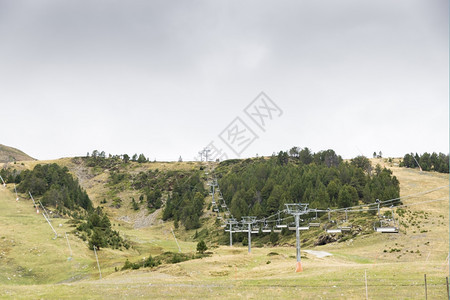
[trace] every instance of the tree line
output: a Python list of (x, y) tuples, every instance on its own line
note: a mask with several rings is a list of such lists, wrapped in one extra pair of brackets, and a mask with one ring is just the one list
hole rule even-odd
[(149, 158), (142, 154), (138, 154), (136, 153), (130, 157), (128, 154), (118, 155), (113, 155), (109, 154), (107, 157), (105, 151), (94, 150), (91, 154), (87, 153), (86, 157), (84, 158), (88, 166), (92, 167), (99, 166), (104, 167), (113, 166), (119, 163), (126, 163), (133, 162), (142, 163), (149, 162)]
[(87, 211), (93, 208), (92, 202), (85, 191), (80, 186), (77, 180), (74, 179), (67, 168), (54, 164), (43, 165), (37, 164), (33, 170), (26, 170), (21, 173), (21, 180), (17, 187), (17, 191), (24, 193), (31, 192), (33, 196), (37, 197), (42, 196), (41, 202), (45, 205), (51, 205), (56, 207), (61, 206), (71, 209), (78, 207), (80, 207)]
[(163, 220), (174, 219), (174, 226), (177, 228), (180, 222), (187, 230), (201, 227), (200, 218), (203, 212), (204, 200), (207, 194), (207, 193), (204, 187), (204, 183), (201, 179), (200, 174), (201, 171), (192, 171), (191, 175), (178, 179), (175, 183), (172, 191), (168, 196), (163, 213)]
[(378, 164), (374, 169), (366, 157), (360, 156), (346, 162), (332, 150), (321, 151), (313, 154), (308, 148), (300, 149), (295, 147), (286, 152), (280, 151), (277, 155), (273, 155), (269, 158), (258, 158), (242, 160), (230, 160), (220, 163), (216, 170), (219, 177), (219, 184), (224, 198), (234, 217), (239, 218), (246, 215), (265, 217), (285, 208), (284, 203), (309, 203), (309, 207), (322, 209), (354, 206), (363, 203), (373, 203), (376, 199), (385, 200), (399, 197), (399, 182), (389, 169), (381, 168)]
[(426, 152), (421, 155), (410, 153), (404, 155), (403, 159), (400, 163), (400, 167), (415, 168), (421, 167), (423, 171), (434, 171), (442, 173), (449, 173), (449, 156), (448, 154), (432, 152), (431, 154)]

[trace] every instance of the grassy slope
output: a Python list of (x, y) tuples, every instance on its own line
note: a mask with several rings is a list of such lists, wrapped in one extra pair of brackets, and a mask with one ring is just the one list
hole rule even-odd
[[(444, 297), (446, 292), (444, 284), (448, 269), (446, 258), (448, 253), (448, 200), (408, 207), (409, 213), (401, 220), (410, 227), (402, 227), (403, 233), (394, 235), (376, 234), (341, 243), (328, 244), (314, 249), (332, 252), (333, 256), (320, 259), (308, 254), (303, 254), (303, 273), (294, 273), (295, 249), (290, 247), (254, 248), (249, 256), (243, 247), (221, 247), (213, 249), (214, 255), (207, 258), (166, 266), (161, 266), (154, 270), (114, 272), (114, 266), (120, 265), (127, 256), (135, 260), (139, 257), (177, 249), (170, 231), (170, 223), (134, 230), (132, 224), (113, 222), (121, 225), (118, 229), (135, 243), (135, 250), (126, 252), (102, 250), (100, 256), (104, 279), (97, 281), (94, 257), (81, 241), (72, 237), (70, 241), (74, 252), (73, 261), (67, 261), (68, 249), (64, 239), (51, 240), (52, 233), (42, 216), (35, 214), (29, 202), (15, 202), (12, 193), (2, 189), (0, 193), (0, 226), (2, 230), (0, 242), (3, 251), (0, 265), (8, 271), (0, 273), (0, 295), (26, 298), (30, 296), (52, 298), (72, 297), (87, 298), (134, 297), (150, 298), (248, 298), (252, 299), (290, 297), (309, 299), (351, 298), (360, 299), (365, 297), (364, 271), (368, 271), (369, 299), (393, 298), (406, 299), (424, 299), (423, 274), (428, 274), (428, 295), (431, 299)], [(448, 184), (448, 175), (407, 169), (390, 166), (401, 182), (401, 195), (408, 195)], [(405, 201), (406, 205), (448, 196), (448, 188)], [(38, 283), (45, 282), (56, 283), (72, 277), (87, 277), (81, 281), (51, 285)], [(195, 242), (180, 242), (183, 252), (194, 251)], [(19, 266), (26, 270), (32, 268), (36, 277), (22, 275), (19, 279)], [(188, 238), (193, 234), (180, 229), (176, 234)], [(60, 233), (71, 230), (62, 222), (64, 226), (55, 228)], [(40, 253), (33, 253), (32, 247), (38, 247)], [(414, 221), (420, 221), (419, 225), (411, 226)], [(383, 159), (374, 161), (386, 165)], [(424, 214), (417, 214), (424, 211), (428, 213), (425, 220)], [(394, 248), (401, 252), (389, 252)], [(278, 255), (268, 256), (275, 251)], [(93, 185), (91, 193), (97, 188)]]
[(35, 159), (31, 157), (25, 153), (18, 149), (0, 144), (0, 163), (16, 161), (31, 161)]

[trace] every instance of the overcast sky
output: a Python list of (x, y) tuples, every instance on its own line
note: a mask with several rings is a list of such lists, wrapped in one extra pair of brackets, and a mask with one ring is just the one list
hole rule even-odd
[[(308, 147), (315, 152), (331, 148), (345, 158), (382, 151), (385, 156), (401, 156), (409, 152), (449, 152), (448, 0), (393, 0), (227, 1), (70, 1), (0, 0), (0, 143), (18, 148), (39, 160), (81, 155), (96, 149), (115, 154), (143, 153), (155, 160), (193, 160), (198, 151), (212, 142), (230, 157), (238, 156), (226, 144), (231, 123), (238, 117), (257, 138), (237, 152), (242, 157), (265, 155), (294, 146)], [(266, 111), (264, 131), (243, 110), (263, 91), (280, 110)]]

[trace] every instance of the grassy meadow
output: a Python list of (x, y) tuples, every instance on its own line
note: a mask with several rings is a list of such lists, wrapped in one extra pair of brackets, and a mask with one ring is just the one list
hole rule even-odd
[[(114, 211), (112, 223), (115, 230), (119, 230), (134, 246), (128, 250), (102, 249), (98, 252), (102, 275), (100, 280), (94, 254), (83, 241), (70, 233), (73, 229), (67, 219), (51, 219), (58, 234), (56, 240), (50, 227), (41, 214), (37, 214), (30, 201), (25, 195), (16, 203), (12, 185), (0, 189), (0, 298), (62, 299), (66, 298), (93, 299), (119, 298), (170, 299), (279, 299), (284, 298), (307, 299), (366, 299), (365, 273), (367, 277), (367, 293), (369, 299), (425, 299), (424, 273), (427, 277), (428, 299), (445, 299), (446, 292), (445, 278), (448, 274), (449, 230), (449, 175), (396, 167), (395, 159), (391, 164), (384, 159), (373, 159), (372, 164), (380, 163), (390, 168), (400, 181), (401, 197), (446, 186), (438, 190), (404, 199), (403, 216), (398, 216), (400, 223), (400, 234), (375, 233), (321, 246), (308, 246), (301, 249), (325, 251), (333, 255), (321, 258), (302, 251), (303, 272), (295, 273), (295, 247), (289, 246), (252, 248), (251, 254), (242, 246), (216, 246), (209, 244), (211, 256), (175, 264), (163, 265), (154, 268), (120, 271), (125, 260), (136, 261), (168, 251), (179, 251), (171, 232), (172, 222), (163, 223), (158, 221), (149, 227), (135, 228), (136, 213), (125, 207)], [(105, 174), (95, 174), (82, 183), (97, 205), (104, 190)], [(192, 238), (195, 232), (178, 229), (176, 233), (182, 253), (195, 253), (196, 245)], [(162, 163), (151, 167), (170, 168), (176, 163)], [(66, 231), (72, 250), (72, 257), (65, 237)], [(183, 167), (190, 168), (195, 164), (183, 163)], [(60, 160), (70, 167), (70, 159)], [(31, 167), (38, 162), (28, 162), (26, 167)], [(441, 201), (422, 203), (431, 200)]]

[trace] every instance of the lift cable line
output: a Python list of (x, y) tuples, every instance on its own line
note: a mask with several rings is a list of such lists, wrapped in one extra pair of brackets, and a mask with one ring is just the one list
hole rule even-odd
[[(373, 203), (362, 204), (343, 208), (329, 209), (308, 208), (308, 203), (298, 203), (286, 204), (286, 209), (280, 210), (269, 216), (260, 219), (248, 216), (242, 217), (241, 221), (236, 221), (230, 211), (222, 194), (217, 177), (213, 176), (210, 164), (206, 159), (208, 169), (206, 173), (212, 201), (213, 211), (217, 213), (217, 218), (222, 221), (221, 227), (225, 228), (225, 231), (230, 233), (230, 247), (232, 244), (232, 234), (240, 232), (248, 232), (248, 240), (249, 254), (251, 251), (251, 233), (259, 233), (257, 226), (263, 226), (262, 232), (281, 232), (282, 228), (289, 228), (296, 231), (297, 243), (297, 263), (296, 272), (302, 271), (300, 249), (300, 230), (308, 230), (312, 227), (320, 227), (321, 223), (319, 218), (318, 213), (328, 213), (328, 226), (334, 224), (336, 228), (328, 228), (324, 227), (328, 233), (338, 233), (351, 231), (352, 226), (347, 215), (354, 212), (362, 212), (377, 211), (379, 220), (374, 226), (374, 230), (378, 232), (389, 233), (398, 233), (398, 225), (394, 215), (394, 208), (406, 207), (412, 205), (448, 200), (448, 199), (439, 199), (424, 201), (412, 204), (404, 205), (393, 205), (401, 200), (420, 196), (449, 187), (447, 185), (438, 187), (430, 190), (391, 199), (381, 201), (378, 199)], [(385, 207), (390, 204), (391, 218), (389, 219), (380, 215), (380, 208)], [(300, 226), (300, 221), (304, 222), (299, 216), (308, 214), (313, 214), (314, 216), (310, 218), (308, 224), (304, 226)], [(345, 214), (344, 220), (331, 220), (331, 214), (340, 214)], [(290, 226), (285, 223), (293, 218), (295, 222)], [(291, 215), (282, 218), (281, 215)], [(215, 197), (217, 192), (218, 198)], [(219, 216), (222, 212), (223, 216)]]

